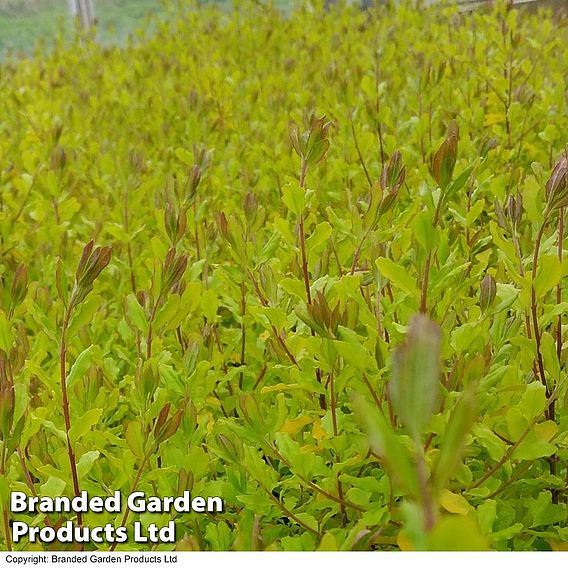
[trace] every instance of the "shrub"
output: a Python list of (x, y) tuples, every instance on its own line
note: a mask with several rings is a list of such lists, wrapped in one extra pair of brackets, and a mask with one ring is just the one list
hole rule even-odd
[[(9, 490), (48, 496), (143, 491), (150, 495), (221, 495), (227, 508), (222, 515), (153, 515), (156, 523), (176, 522), (178, 550), (561, 549), (566, 543), (567, 414), (565, 258), (567, 36), (566, 27), (546, 13), (534, 15), (498, 4), (492, 11), (461, 14), (454, 8), (416, 10), (407, 5), (363, 11), (347, 6), (328, 10), (309, 3), (286, 16), (267, 6), (242, 3), (229, 12), (185, 4), (173, 9), (151, 37), (122, 49), (99, 46), (86, 37), (41, 58), (2, 65), (1, 171), (0, 464), (4, 548), (11, 548)], [(78, 525), (130, 524), (138, 515), (18, 515), (19, 520), (55, 526), (72, 519)], [(12, 546), (24, 550), (35, 546), (22, 541)]]

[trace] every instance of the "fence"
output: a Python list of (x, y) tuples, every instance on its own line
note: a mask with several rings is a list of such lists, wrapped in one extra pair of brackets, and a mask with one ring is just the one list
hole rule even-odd
[(68, 0), (69, 9), (72, 16), (78, 18), (83, 28), (88, 28), (95, 23), (94, 0)]

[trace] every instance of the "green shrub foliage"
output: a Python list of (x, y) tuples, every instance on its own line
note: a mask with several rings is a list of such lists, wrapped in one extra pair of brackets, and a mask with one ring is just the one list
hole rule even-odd
[[(454, 8), (324, 8), (310, 3), (286, 15), (260, 3), (244, 2), (227, 11), (179, 2), (148, 37), (141, 36), (124, 48), (103, 47), (86, 36), (35, 59), (7, 62), (0, 67), (0, 461), (3, 549), (35, 550), (43, 545), (10, 541), (10, 520), (55, 526), (70, 520), (84, 526), (176, 521), (177, 544), (156, 546), (165, 550), (556, 549), (566, 548), (568, 431), (566, 350), (567, 260), (563, 247), (568, 189), (567, 119), (568, 37), (565, 23), (550, 14), (511, 10), (501, 3), (490, 11), (461, 14)], [(102, 496), (139, 490), (151, 495), (223, 496), (226, 511), (215, 514), (11, 514), (9, 492), (70, 497), (83, 490)], [(151, 548), (130, 542), (117, 549)]]

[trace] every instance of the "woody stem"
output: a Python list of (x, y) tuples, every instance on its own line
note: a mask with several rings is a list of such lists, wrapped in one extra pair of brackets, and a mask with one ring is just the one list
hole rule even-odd
[[(307, 304), (311, 306), (311, 296), (310, 287), (308, 266), (305, 242), (304, 216), (304, 212), (302, 212), (299, 217), (299, 237), (301, 253), (302, 268), (305, 291), (306, 289)], [(300, 177), (300, 187), (305, 190), (305, 179), (307, 171), (307, 162), (302, 158), (302, 163)]]
[[(71, 425), (70, 412), (70, 408), (67, 389), (66, 356), (67, 352), (66, 347), (66, 335), (74, 304), (73, 295), (65, 312), (61, 330), (60, 347), (60, 382), (62, 397), (62, 405), (65, 423), (67, 450), (72, 478), (74, 493), (76, 497), (80, 496), (80, 488), (76, 462), (76, 458), (70, 436)], [(77, 512), (77, 517), (78, 525), (82, 526), (83, 521), (81, 512)]]

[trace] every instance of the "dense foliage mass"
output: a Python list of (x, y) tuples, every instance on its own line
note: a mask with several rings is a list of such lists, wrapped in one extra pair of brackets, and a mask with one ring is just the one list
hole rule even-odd
[(455, 9), (376, 9), (303, 7), (287, 17), (263, 5), (246, 3), (228, 13), (179, 5), (152, 37), (122, 49), (100, 47), (86, 37), (43, 57), (1, 66), (0, 167), (1, 172), (0, 453), (3, 549), (38, 550), (39, 544), (10, 542), (9, 490), (47, 496), (142, 491), (150, 495), (221, 495), (227, 511), (214, 515), (16, 515), (31, 524), (57, 526), (69, 520), (85, 526), (176, 521), (179, 550), (563, 549), (567, 543), (568, 408), (566, 356), (567, 262), (563, 246), (568, 191), (566, 154), (568, 32), (551, 14), (511, 11), (501, 4), (490, 13), (459, 14)]

